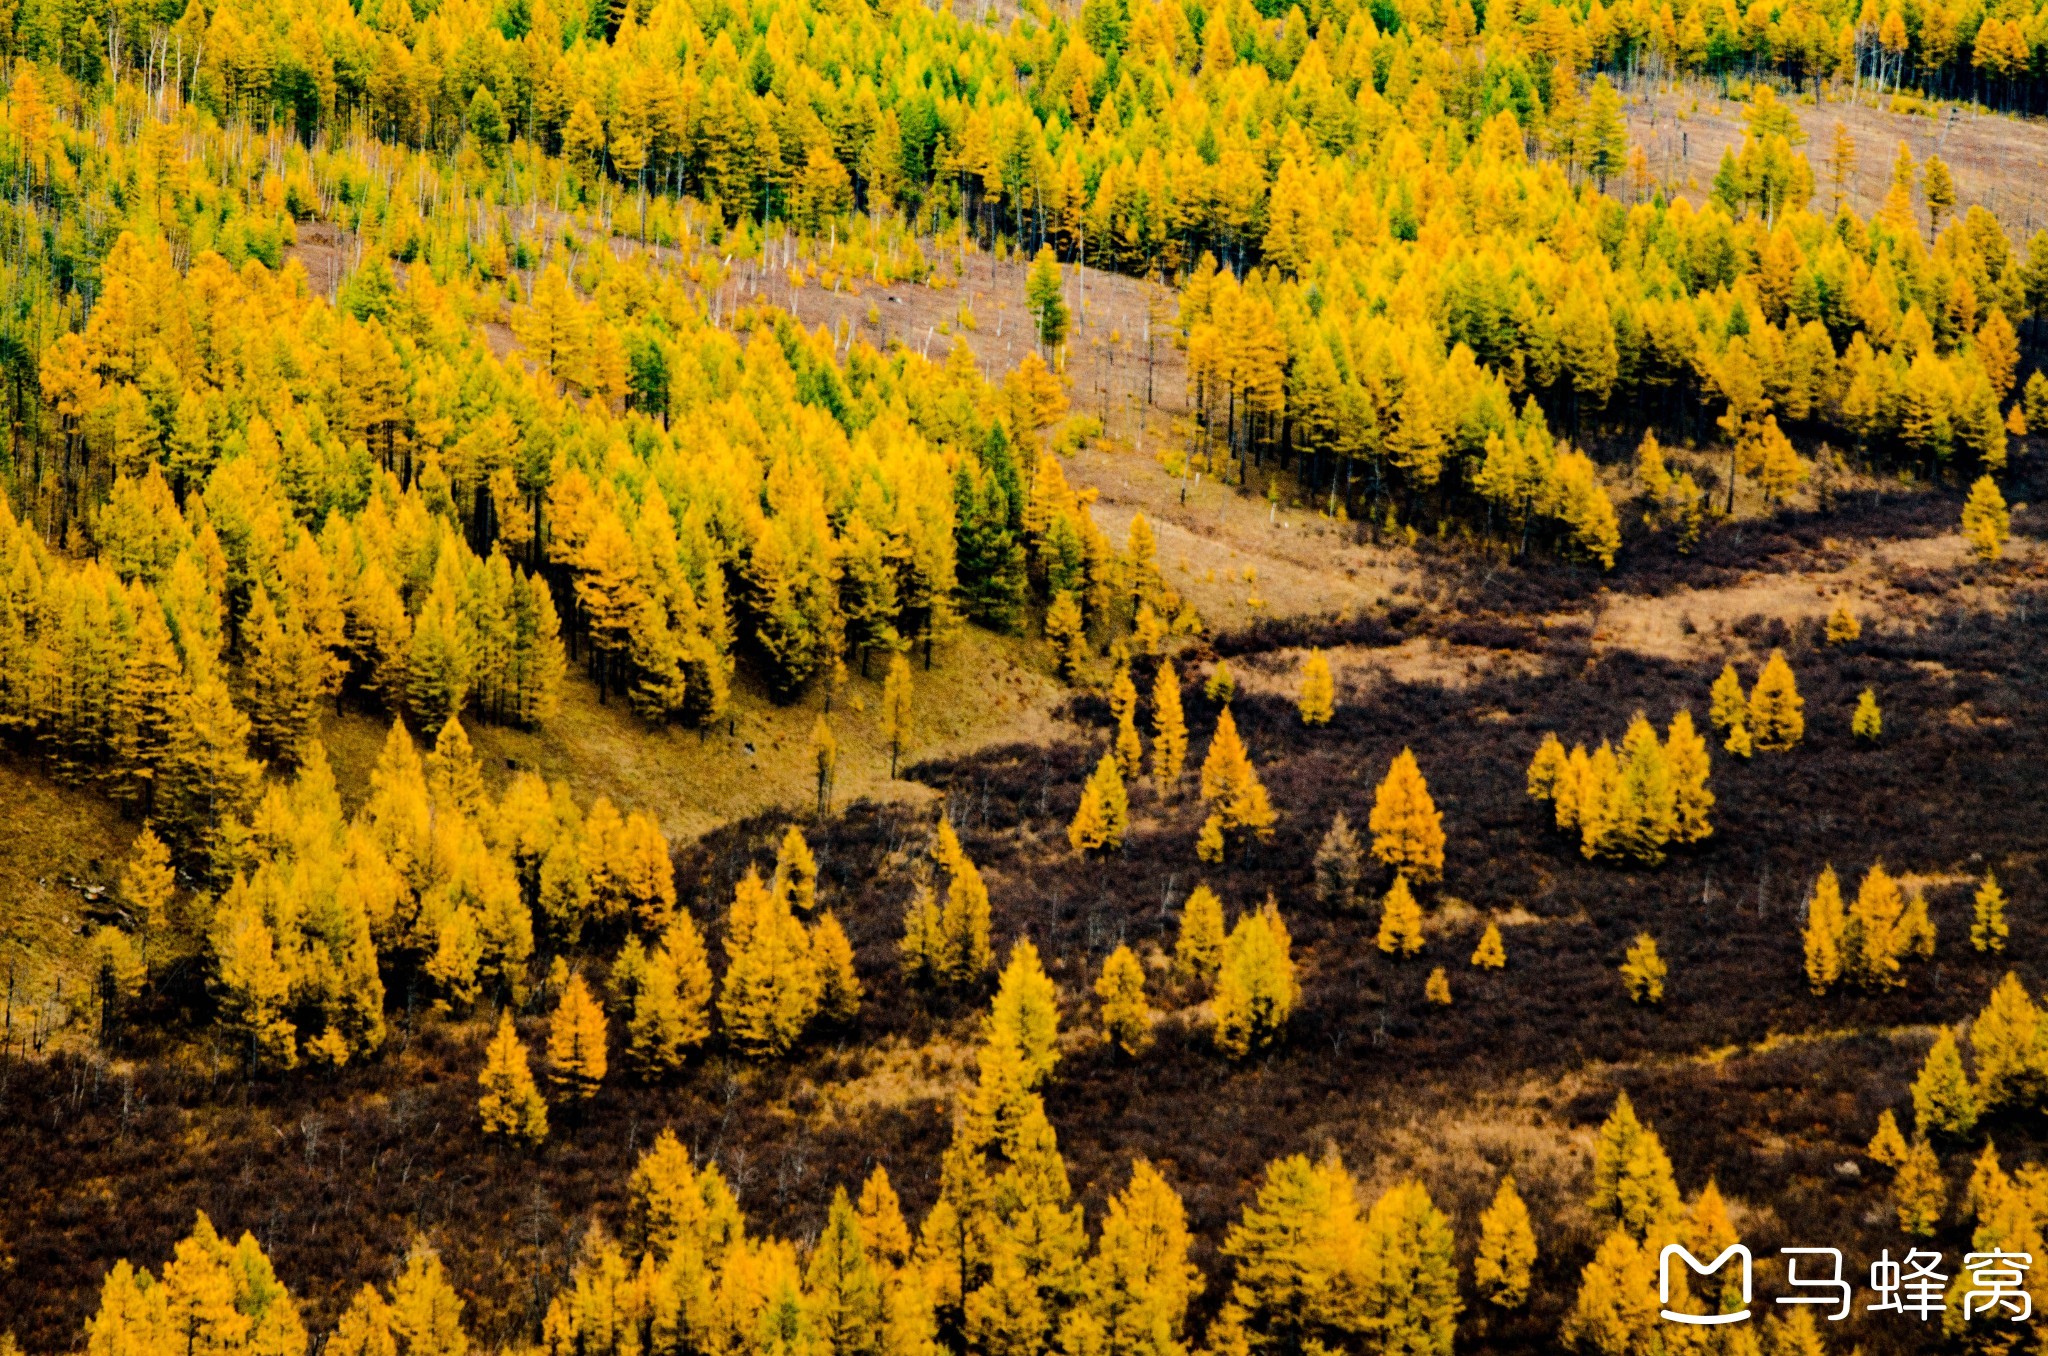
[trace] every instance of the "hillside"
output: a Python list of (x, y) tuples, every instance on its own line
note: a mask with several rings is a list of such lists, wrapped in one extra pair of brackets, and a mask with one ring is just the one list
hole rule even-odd
[[(2030, 1349), (2007, 1317), (2048, 1306), (2047, 838), (2048, 232), (2036, 224), (2048, 20), (2021, 3), (1469, 4), (1462, 0), (1088, 0), (1082, 6), (420, 0), (173, 6), (0, 7), (0, 365), (10, 396), (0, 500), (0, 1356), (1842, 1356)], [(1857, 1302), (1838, 1315), (1796, 1301), (1788, 1248), (1838, 1248)], [(1754, 1274), (1674, 1272), (1741, 1242)], [(1916, 1289), (1886, 1284), (1897, 1257), (1948, 1268)]]

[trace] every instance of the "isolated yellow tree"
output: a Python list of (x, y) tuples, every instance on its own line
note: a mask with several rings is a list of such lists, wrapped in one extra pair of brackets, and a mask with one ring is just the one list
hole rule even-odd
[(1861, 622), (1856, 613), (1848, 607), (1846, 600), (1838, 600), (1826, 619), (1824, 634), (1826, 641), (1831, 644), (1840, 644), (1854, 641), (1860, 638), (1862, 630)]
[(1506, 956), (1502, 934), (1497, 923), (1489, 921), (1485, 930), (1471, 957), (1470, 963), (1476, 968), (1489, 969), (1502, 969), (1506, 963)]
[(1204, 837), (1199, 854), (1204, 861), (1220, 862), (1231, 845), (1247, 837), (1261, 841), (1270, 840), (1277, 817), (1238, 734), (1232, 712), (1226, 707), (1220, 714), (1200, 774), (1201, 797), (1211, 810), (1203, 828)]
[(1480, 1215), (1481, 1237), (1474, 1263), (1473, 1279), (1483, 1300), (1499, 1309), (1512, 1310), (1520, 1308), (1527, 1299), (1538, 1251), (1529, 1212), (1516, 1190), (1512, 1175), (1504, 1177), (1489, 1207)]
[(1025, 1089), (1033, 1089), (1050, 1076), (1060, 1057), (1058, 1034), (1059, 1016), (1058, 989), (1044, 970), (1038, 950), (1028, 938), (1017, 941), (1001, 974), (989, 1017), (989, 1040), (1013, 1047), (1020, 1060)]
[(1227, 707), (1234, 698), (1236, 691), (1236, 683), (1226, 659), (1219, 659), (1213, 666), (1204, 686), (1204, 695), (1210, 701)]
[(1214, 994), (1214, 1038), (1219, 1049), (1229, 1056), (1240, 1058), (1275, 1043), (1283, 1033), (1299, 995), (1290, 937), (1275, 904), (1269, 901), (1264, 907), (1241, 917), (1227, 939)]
[(1439, 1006), (1448, 1006), (1452, 1004), (1453, 998), (1446, 971), (1442, 966), (1433, 968), (1425, 983), (1425, 999), (1432, 1004)]
[(1660, 1004), (1664, 994), (1664, 981), (1668, 973), (1666, 965), (1659, 955), (1654, 938), (1647, 932), (1638, 935), (1625, 954), (1621, 972), (1627, 994), (1632, 1002), (1650, 1005)]
[(571, 976), (550, 1022), (547, 1050), (549, 1063), (548, 1076), (559, 1097), (572, 1102), (588, 1101), (597, 1091), (607, 1073), (607, 1028), (605, 1016), (580, 973)]
[(1971, 940), (1973, 948), (1980, 952), (2000, 952), (2004, 950), (2010, 929), (2005, 917), (2006, 897), (1993, 872), (1987, 871), (1983, 881), (1973, 897)]
[(1405, 748), (1394, 759), (1385, 778), (1378, 784), (1369, 820), (1374, 857), (1392, 869), (1424, 884), (1441, 878), (1444, 862), (1445, 839), (1441, 815), (1435, 806), (1412, 751)]
[(1413, 955), (1423, 947), (1422, 913), (1408, 885), (1406, 874), (1397, 874), (1393, 884), (1382, 901), (1381, 919), (1375, 943), (1382, 952), (1392, 955)]
[(1077, 853), (1113, 852), (1122, 846), (1129, 822), (1127, 794), (1116, 756), (1105, 753), (1085, 784), (1079, 805), (1068, 827), (1069, 843)]
[(1303, 724), (1311, 726), (1327, 724), (1334, 714), (1335, 704), (1334, 680), (1327, 657), (1321, 649), (1311, 651), (1304, 664), (1298, 702), (1298, 709)]
[(1159, 795), (1163, 798), (1170, 796), (1180, 780), (1185, 764), (1189, 744), (1182, 703), (1179, 679), (1170, 660), (1162, 660), (1158, 667), (1152, 691), (1153, 713), (1152, 779)]
[(1127, 945), (1120, 945), (1106, 960), (1094, 989), (1102, 1005), (1102, 1020), (1105, 1040), (1113, 1044), (1126, 1056), (1135, 1058), (1152, 1043), (1151, 1016), (1144, 989), (1143, 966)]
[(1859, 695), (1858, 702), (1852, 714), (1851, 731), (1856, 738), (1867, 743), (1875, 743), (1882, 735), (1882, 714), (1872, 688), (1865, 687)]
[(1981, 560), (1989, 562), (1998, 560), (2010, 535), (2010, 516), (2006, 502), (1994, 479), (1989, 474), (1982, 476), (1973, 483), (1962, 511), (1961, 524), (1965, 540), (1974, 554)]
[(1331, 826), (1321, 841), (1314, 859), (1317, 899), (1327, 907), (1349, 912), (1360, 908), (1364, 868), (1364, 848), (1343, 811), (1334, 814)]
[(900, 758), (911, 742), (914, 716), (914, 701), (911, 670), (907, 657), (900, 652), (892, 656), (884, 681), (881, 714), (883, 736), (890, 753), (890, 777), (893, 781), (897, 775)]
[(1798, 692), (1794, 675), (1781, 650), (1773, 649), (1750, 695), (1748, 709), (1748, 728), (1757, 749), (1764, 751), (1786, 751), (1796, 746), (1804, 736), (1803, 701)]
[(808, 914), (816, 907), (818, 870), (816, 858), (799, 828), (792, 823), (786, 830), (778, 844), (776, 858), (770, 889), (797, 914)]
[(1183, 906), (1175, 949), (1175, 969), (1182, 977), (1206, 983), (1214, 978), (1222, 965), (1226, 936), (1221, 900), (1207, 884), (1198, 884)]
[(479, 1103), (484, 1132), (537, 1143), (548, 1133), (547, 1108), (529, 1068), (527, 1052), (514, 1027), (510, 1011), (503, 1013), (495, 1035), (487, 1048), (485, 1065), (479, 1081), (483, 1091)]

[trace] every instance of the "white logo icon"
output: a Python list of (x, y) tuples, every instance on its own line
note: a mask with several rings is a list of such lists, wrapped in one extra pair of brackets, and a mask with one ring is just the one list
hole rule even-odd
[[(1704, 1265), (1681, 1244), (1669, 1244), (1662, 1249), (1659, 1256), (1659, 1290), (1660, 1304), (1668, 1306), (1670, 1302), (1670, 1262), (1674, 1255), (1682, 1259), (1688, 1268), (1696, 1274), (1707, 1275), (1717, 1272), (1732, 1257), (1740, 1257), (1741, 1299), (1746, 1307), (1751, 1299), (1751, 1255), (1746, 1246), (1739, 1243), (1729, 1246), (1710, 1264)], [(1680, 1313), (1666, 1307), (1661, 1310), (1661, 1316), (1668, 1321), (1694, 1325), (1717, 1325), (1747, 1320), (1751, 1315), (1747, 1307), (1734, 1312), (1706, 1315)]]

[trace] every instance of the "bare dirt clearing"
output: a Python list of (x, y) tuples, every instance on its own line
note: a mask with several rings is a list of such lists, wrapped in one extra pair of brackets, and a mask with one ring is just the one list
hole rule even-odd
[[(1781, 100), (1795, 113), (1808, 141), (1803, 149), (1815, 171), (1815, 208), (1832, 212), (1833, 192), (1827, 165), (1836, 121), (1844, 122), (1856, 146), (1854, 169), (1846, 185), (1846, 204), (1865, 217), (1875, 212), (1886, 194), (1898, 145), (1905, 142), (1920, 164), (1937, 151), (1953, 170), (1960, 214), (1973, 205), (1985, 206), (2022, 240), (2038, 225), (2048, 225), (2048, 123), (1958, 108), (1953, 111), (1929, 105), (1927, 114), (1906, 113), (1846, 100), (1803, 104), (1787, 97)], [(1634, 92), (1625, 112), (1631, 141), (1644, 149), (1654, 177), (1697, 205), (1710, 193), (1723, 151), (1740, 146), (1746, 104), (1719, 96), (1718, 86), (1688, 83), (1659, 92), (1649, 87)]]

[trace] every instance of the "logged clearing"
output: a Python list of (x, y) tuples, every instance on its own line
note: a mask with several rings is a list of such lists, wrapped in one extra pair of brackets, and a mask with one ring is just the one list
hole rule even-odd
[[(2008, 231), (2023, 239), (2048, 222), (2048, 147), (2037, 121), (1993, 114), (1968, 106), (1912, 102), (1917, 111), (1895, 111), (1888, 100), (1831, 98), (1813, 102), (1788, 96), (1781, 100), (1796, 116), (1806, 139), (1804, 150), (1815, 171), (1815, 203), (1831, 213), (1836, 191), (1828, 162), (1838, 121), (1847, 127), (1856, 151), (1844, 186), (1843, 203), (1865, 218), (1876, 212), (1888, 191), (1898, 147), (1904, 143), (1919, 164), (1935, 153), (1950, 165), (1957, 194), (1957, 213), (1982, 205), (1996, 216)], [(1632, 143), (1645, 150), (1653, 178), (1698, 205), (1709, 194), (1724, 151), (1740, 148), (1746, 103), (1722, 97), (1720, 87), (1703, 82), (1658, 87), (1646, 82), (1631, 90), (1625, 113)]]

